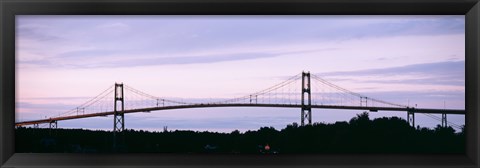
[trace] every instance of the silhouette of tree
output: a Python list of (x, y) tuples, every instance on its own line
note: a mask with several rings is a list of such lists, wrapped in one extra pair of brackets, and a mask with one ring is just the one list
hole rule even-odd
[(173, 131), (153, 132), (141, 130), (126, 129), (122, 134), (124, 138), (124, 143), (121, 149), (113, 149), (113, 135), (111, 131), (72, 129), (38, 129), (21, 127), (16, 129), (15, 134), (16, 143), (15, 144), (16, 152), (34, 152), (47, 153), (51, 152), (62, 153), (107, 153), (118, 152), (141, 153), (258, 153), (265, 154), (288, 153), (423, 153), (465, 153), (465, 125), (458, 133), (451, 127), (442, 127), (438, 125), (432, 129), (411, 127), (406, 120), (398, 117), (384, 117), (371, 120), (367, 112), (358, 114), (347, 122), (341, 121), (330, 124), (320, 123), (315, 123), (311, 125), (300, 126), (296, 123), (289, 124), (279, 131), (272, 127), (262, 127), (258, 130), (250, 130), (243, 133), (237, 130), (227, 133), (188, 131), (177, 130)]

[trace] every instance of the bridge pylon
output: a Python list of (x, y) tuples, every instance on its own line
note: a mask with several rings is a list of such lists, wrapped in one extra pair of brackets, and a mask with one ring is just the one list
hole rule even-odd
[(115, 83), (114, 98), (114, 126), (113, 135), (114, 139), (113, 144), (115, 150), (116, 146), (116, 140), (117, 142), (116, 134), (120, 132), (123, 132), (124, 128), (124, 112), (123, 114), (124, 108), (124, 93), (123, 84), (121, 83), (119, 84)]
[(52, 120), (54, 121), (50, 121), (49, 126), (50, 129), (56, 129), (58, 126), (58, 124), (56, 120)]
[(308, 120), (308, 124), (309, 126), (312, 122), (311, 109), (311, 87), (310, 72), (302, 72), (302, 89), (301, 105), (301, 126), (304, 126), (305, 124), (305, 120)]
[(447, 123), (447, 114), (446, 113), (442, 113), (442, 127), (447, 127), (448, 126)]
[(412, 111), (407, 111), (407, 120), (410, 126), (414, 127), (415, 129), (415, 113)]

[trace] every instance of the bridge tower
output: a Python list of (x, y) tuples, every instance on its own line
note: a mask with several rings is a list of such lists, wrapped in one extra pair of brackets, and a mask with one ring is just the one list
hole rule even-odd
[(407, 120), (409, 124), (410, 125), (415, 128), (415, 113), (412, 111), (407, 111)]
[(57, 128), (57, 124), (58, 124), (56, 120), (53, 120), (49, 122), (49, 134), (51, 137), (53, 133), (55, 135), (56, 132), (53, 130)]
[[(305, 121), (307, 118), (309, 126), (312, 122), (311, 109), (311, 88), (310, 73), (308, 72), (302, 72), (302, 87), (301, 110), (301, 126), (303, 126), (305, 125)], [(304, 102), (307, 101), (307, 103)]]
[(447, 127), (448, 126), (447, 123), (447, 114), (446, 113), (442, 113), (442, 127)]
[(50, 129), (56, 129), (58, 125), (56, 124), (58, 124), (56, 120), (52, 120), (54, 121), (50, 121), (49, 126)]
[(114, 98), (114, 127), (113, 134), (115, 138), (117, 132), (122, 132), (124, 129), (124, 112), (123, 114), (124, 108), (124, 93), (123, 84), (119, 84), (115, 83)]

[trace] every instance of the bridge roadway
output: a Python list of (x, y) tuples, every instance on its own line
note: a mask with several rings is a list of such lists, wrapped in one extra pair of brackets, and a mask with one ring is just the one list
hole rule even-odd
[[(359, 110), (368, 110), (373, 112), (382, 111), (400, 111), (418, 113), (443, 114), (465, 114), (465, 110), (455, 109), (441, 109), (411, 108), (389, 107), (377, 107), (355, 106), (346, 106), (324, 105), (311, 105), (311, 108), (330, 109), (336, 109)], [(270, 107), (293, 108), (301, 108), (302, 106), (298, 104), (253, 104), (241, 103), (239, 104), (200, 104), (182, 105), (172, 106), (154, 107), (148, 108), (134, 109), (119, 111), (119, 113), (131, 113), (146, 112), (164, 110), (176, 109), (195, 108), (218, 107)], [(15, 126), (21, 126), (54, 122), (55, 121), (67, 120), (84, 118), (114, 115), (114, 110), (109, 112), (105, 112), (88, 114), (74, 115), (73, 116), (57, 117), (45, 119), (28, 121), (19, 122), (15, 123)]]

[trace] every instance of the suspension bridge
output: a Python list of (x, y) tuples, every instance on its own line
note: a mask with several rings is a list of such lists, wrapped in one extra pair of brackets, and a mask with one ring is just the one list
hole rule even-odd
[[(49, 128), (57, 128), (59, 121), (114, 115), (113, 133), (122, 132), (125, 128), (125, 114), (166, 110), (194, 108), (233, 107), (265, 107), (296, 108), (300, 109), (300, 122), (302, 126), (312, 124), (312, 109), (316, 108), (323, 109), (331, 109), (364, 110), (373, 112), (384, 111), (397, 111), (406, 112), (407, 116), (407, 120), (411, 126), (415, 126), (415, 114), (423, 114), (441, 122), (441, 126), (445, 127), (449, 125), (457, 128), (461, 128), (461, 126), (451, 122), (447, 121), (447, 114), (465, 114), (465, 109), (440, 109), (418, 108), (390, 102), (370, 97), (345, 89), (309, 72), (302, 72), (266, 89), (242, 96), (220, 101), (204, 102), (187, 102), (175, 100), (154, 96), (122, 83), (116, 83), (105, 90), (101, 93), (75, 108), (60, 114), (44, 119), (16, 122), (14, 126), (19, 127), (33, 125), (33, 127), (38, 128), (40, 124), (49, 124)], [(441, 114), (441, 117), (436, 116), (431, 114)]]

